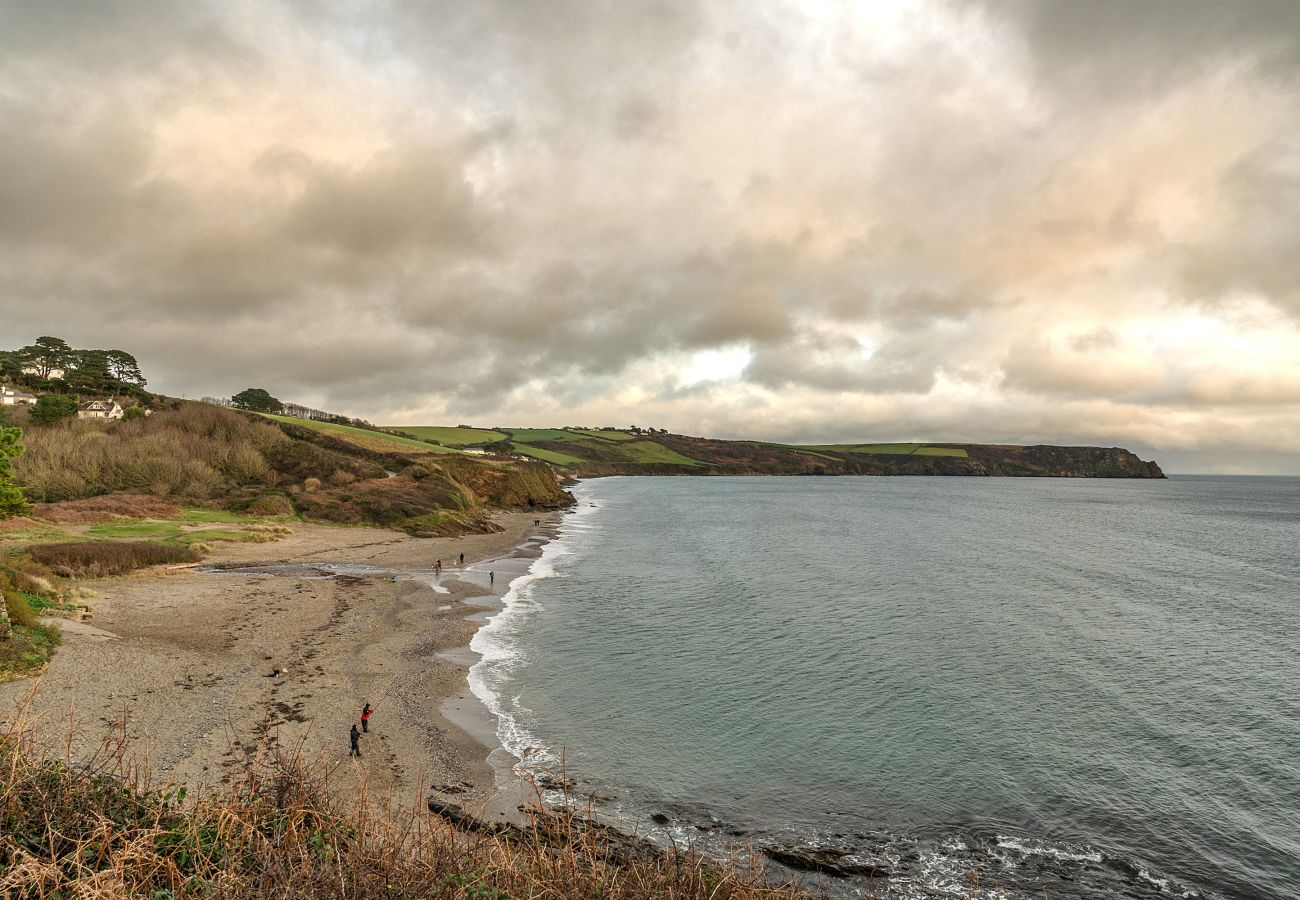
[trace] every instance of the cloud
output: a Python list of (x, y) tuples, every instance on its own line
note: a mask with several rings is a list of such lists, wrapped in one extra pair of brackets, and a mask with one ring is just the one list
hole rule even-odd
[[(560, 3), (186, 4), (12, 4), (0, 12), (0, 230), (0, 301), (8, 344), (55, 332), (77, 344), (131, 348), (162, 391), (225, 395), (256, 382), (302, 402), (385, 421), (644, 422), (685, 431), (791, 439), (927, 438), (1124, 443), (1210, 460), (1239, 458), (1253, 433), (1298, 456), (1295, 358), (1300, 358), (1300, 110), (1294, 105), (1300, 26), (1291, 3), (919, 2), (908, 5), (566, 0)], [(699, 354), (743, 353), (748, 364), (728, 377), (683, 383)]]

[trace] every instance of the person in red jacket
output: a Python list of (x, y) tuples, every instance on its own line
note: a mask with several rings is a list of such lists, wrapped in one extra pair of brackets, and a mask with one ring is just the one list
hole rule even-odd
[(368, 722), (373, 710), (370, 705), (370, 704), (366, 703), (363, 708), (361, 715), (362, 731), (368, 734)]

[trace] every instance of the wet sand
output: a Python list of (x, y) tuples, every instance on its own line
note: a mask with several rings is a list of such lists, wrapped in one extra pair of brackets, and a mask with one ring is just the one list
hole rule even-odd
[[(293, 535), (269, 544), (217, 543), (204, 565), (269, 564), (274, 575), (212, 574), (189, 569), (153, 570), (130, 577), (84, 583), (100, 593), (89, 602), (95, 618), (65, 627), (63, 643), (30, 704), (51, 739), (62, 742), (74, 722), (73, 756), (92, 753), (111, 726), (124, 720), (131, 750), (146, 762), (156, 779), (210, 789), (227, 784), (258, 754), (272, 748), (298, 752), (324, 766), (336, 791), (365, 791), (372, 801), (423, 811), (430, 796), (499, 818), (511, 815), (524, 794), (496, 743), (492, 718), (468, 689), (469, 641), (526, 563), (509, 557), (536, 557), (559, 515), (526, 513), (500, 515), (503, 533), (422, 540), (385, 530), (297, 524)], [(37, 683), (30, 680), (0, 685), (0, 721), (8, 719)], [(376, 709), (358, 759), (349, 757), (348, 730), (367, 701)], [(489, 589), (487, 572), (499, 558), (497, 580)], [(445, 564), (440, 579), (431, 570), (437, 558)], [(447, 564), (465, 553), (465, 567)]]

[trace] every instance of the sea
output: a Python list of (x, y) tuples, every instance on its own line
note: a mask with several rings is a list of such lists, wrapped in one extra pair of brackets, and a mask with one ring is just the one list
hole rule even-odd
[[(1300, 898), (1300, 478), (1178, 477), (1167, 480), (897, 477), (617, 477), (582, 481), (574, 491), (578, 501), (529, 574), (513, 582), (503, 608), (473, 639), (482, 659), (471, 671), (471, 687), (499, 717), (499, 738), (547, 785), (568, 779), (570, 795), (621, 827), (654, 839), (765, 860), (764, 848), (825, 850), (874, 877), (815, 877), (806, 884), (831, 896), (1034, 898)], [(769, 864), (777, 875), (810, 877)]]

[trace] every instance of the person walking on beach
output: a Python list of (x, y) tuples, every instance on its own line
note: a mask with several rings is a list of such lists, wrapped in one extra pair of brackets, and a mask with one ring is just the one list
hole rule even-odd
[(368, 721), (373, 711), (370, 704), (366, 703), (361, 713), (361, 721), (363, 733), (368, 733)]
[(495, 571), (490, 571), (489, 574), (490, 585), (494, 583), (495, 575)]
[(441, 576), (442, 564), (440, 559), (438, 559), (435, 564), (435, 571), (436, 575)]
[(361, 735), (355, 722), (351, 725), (350, 738), (350, 756), (361, 757), (359, 746), (359, 739)]
[(465, 556), (463, 552), (462, 551), (459, 555), (459, 564), (463, 566), (464, 564), (464, 560)]

